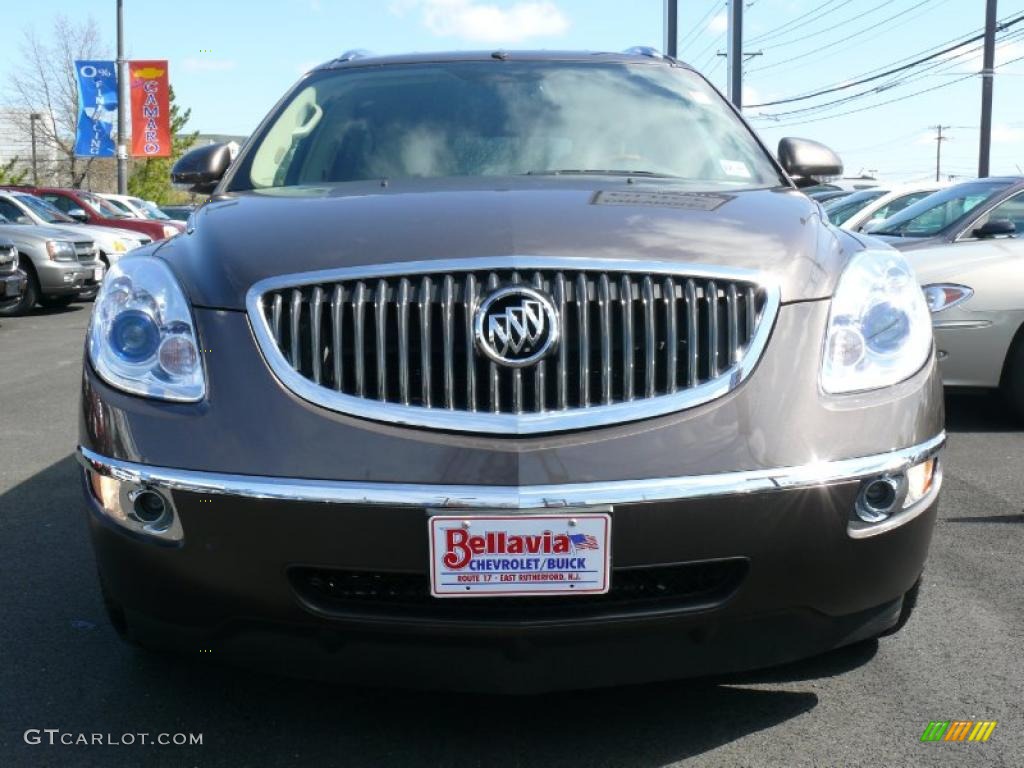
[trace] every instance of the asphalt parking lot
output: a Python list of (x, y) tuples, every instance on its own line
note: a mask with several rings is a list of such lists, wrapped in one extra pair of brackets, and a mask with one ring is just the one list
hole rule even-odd
[[(244, 766), (663, 766), (681, 763), (698, 766), (1024, 766), (1024, 593), (1021, 588), (1024, 509), (1024, 431), (1010, 422), (993, 396), (961, 395), (947, 397), (948, 442), (942, 507), (917, 611), (902, 634), (787, 667), (720, 681), (685, 682), (528, 698), (512, 698), (367, 690), (257, 676), (205, 660), (150, 655), (122, 645), (106, 622), (95, 580), (74, 459), (81, 352), (90, 304), (77, 304), (66, 310), (0, 321), (0, 601), (0, 766)], [(24, 731), (48, 728), (77, 733), (202, 733), (202, 746), (26, 745)], [(929, 720), (998, 720), (989, 742), (983, 743), (920, 743)]]

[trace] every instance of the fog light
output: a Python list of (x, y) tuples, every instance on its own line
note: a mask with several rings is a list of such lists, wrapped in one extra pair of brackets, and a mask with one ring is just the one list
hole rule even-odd
[(154, 491), (145, 490), (135, 494), (133, 501), (133, 508), (135, 516), (141, 521), (149, 525), (155, 525), (168, 517), (168, 507), (163, 497)]
[(868, 480), (863, 483), (855, 505), (856, 513), (861, 520), (870, 523), (877, 523), (886, 519), (898, 509), (905, 492), (906, 479), (901, 476), (885, 476)]

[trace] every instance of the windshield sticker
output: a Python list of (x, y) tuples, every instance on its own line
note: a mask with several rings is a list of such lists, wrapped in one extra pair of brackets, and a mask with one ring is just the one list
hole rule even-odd
[(736, 161), (720, 159), (719, 161), (722, 169), (726, 174), (733, 177), (750, 178), (751, 174), (746, 164), (740, 161)]
[(640, 190), (627, 192), (602, 190), (597, 192), (591, 201), (592, 205), (614, 205), (658, 207), (708, 211), (713, 211), (733, 199), (734, 195), (705, 192), (661, 191), (650, 191)]

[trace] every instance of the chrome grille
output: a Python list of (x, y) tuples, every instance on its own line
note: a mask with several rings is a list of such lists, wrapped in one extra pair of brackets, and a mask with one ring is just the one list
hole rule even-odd
[[(463, 431), (518, 433), (550, 432), (638, 419), (686, 408), (725, 394), (743, 379), (757, 360), (778, 306), (778, 289), (763, 283), (755, 273), (667, 264), (517, 257), (446, 262), (418, 262), (274, 278), (252, 287), (248, 303), (251, 320), (268, 362), (282, 381), (300, 396), (335, 410), (387, 421)], [(560, 319), (560, 341), (554, 351), (532, 366), (515, 369), (493, 362), (477, 349), (473, 332), (474, 310), (492, 290), (515, 283), (535, 288), (549, 295)]]
[(74, 243), (76, 255), (79, 262), (87, 262), (95, 260), (94, 244), (93, 241), (78, 241)]

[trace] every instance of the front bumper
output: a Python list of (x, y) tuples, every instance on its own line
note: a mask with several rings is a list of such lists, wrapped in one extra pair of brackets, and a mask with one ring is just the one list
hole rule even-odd
[(16, 270), (9, 274), (0, 275), (0, 309), (6, 305), (14, 303), (22, 296), (27, 286), (27, 277), (25, 273), (19, 270)]
[[(298, 674), (337, 675), (346, 680), (523, 692), (634, 682), (733, 671), (789, 661), (879, 634), (897, 622), (903, 598), (922, 572), (935, 517), (941, 474), (925, 497), (867, 533), (854, 520), (852, 509), (863, 479), (901, 471), (939, 452), (944, 435), (918, 445), (877, 455), (787, 468), (661, 479), (537, 486), (453, 486), (301, 480), (167, 469), (107, 458), (88, 449), (80, 449), (93, 542), (106, 591), (129, 630), (145, 643), (242, 659)], [(588, 509), (612, 509), (612, 586), (683, 568), (696, 579), (667, 598), (648, 593), (635, 600), (562, 599), (554, 608), (518, 598), (438, 602), (416, 591), (428, 569), (427, 516), (438, 511)], [(122, 494), (103, 493), (100, 477), (127, 493), (142, 488), (157, 489), (171, 499), (177, 523), (161, 534), (115, 513)], [(321, 588), (334, 579), (350, 586), (338, 593)]]
[(61, 261), (46, 260), (34, 262), (39, 280), (41, 293), (46, 296), (53, 296), (76, 295), (82, 292), (87, 282), (94, 279), (94, 273), (91, 266), (87, 266), (77, 261)]

